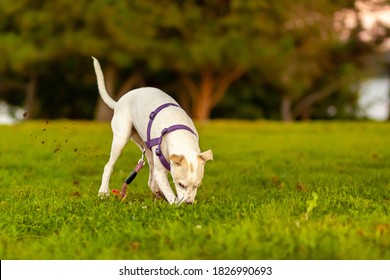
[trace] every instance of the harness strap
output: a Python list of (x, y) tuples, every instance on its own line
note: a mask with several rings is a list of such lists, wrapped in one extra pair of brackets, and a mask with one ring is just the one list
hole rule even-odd
[(147, 140), (145, 143), (146, 147), (151, 150), (151, 148), (157, 145), (155, 152), (163, 166), (168, 170), (170, 170), (170, 165), (168, 161), (164, 156), (161, 151), (161, 145), (163, 137), (166, 134), (180, 129), (189, 131), (195, 135), (197, 134), (189, 127), (188, 126), (179, 124), (170, 126), (171, 127), (165, 128), (163, 129), (160, 136), (156, 138), (150, 139), (153, 121), (157, 114), (162, 110), (170, 106), (180, 107), (179, 105), (172, 103), (167, 103), (160, 106), (154, 111), (150, 113), (149, 120), (147, 130)]
[(166, 103), (160, 106), (155, 110), (150, 113), (148, 125), (147, 130), (147, 140), (146, 144), (149, 149), (151, 149), (149, 148), (155, 145), (149, 145), (148, 143), (150, 140), (151, 129), (153, 121), (156, 116), (160, 111), (169, 106), (174, 106), (179, 107), (179, 105), (172, 103)]

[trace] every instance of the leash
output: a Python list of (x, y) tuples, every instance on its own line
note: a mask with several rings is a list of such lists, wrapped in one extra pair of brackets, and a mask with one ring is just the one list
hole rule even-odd
[[(186, 130), (197, 136), (197, 134), (189, 127), (185, 125), (177, 124), (163, 129), (159, 137), (151, 139), (151, 130), (153, 121), (158, 113), (162, 110), (170, 106), (179, 107), (180, 109), (180, 106), (174, 103), (166, 103), (161, 105), (156, 109), (150, 113), (149, 120), (147, 128), (147, 139), (144, 143), (149, 150), (152, 150), (152, 147), (157, 146), (155, 153), (164, 167), (169, 171), (170, 169), (170, 165), (168, 161), (164, 156), (161, 151), (161, 145), (163, 137), (168, 133), (172, 132), (176, 130)], [(134, 180), (138, 173), (143, 167), (145, 164), (144, 158), (146, 150), (143, 146), (142, 149), (142, 156), (133, 170), (123, 183), (121, 190), (113, 189), (112, 192), (115, 196), (121, 197), (121, 201), (123, 202), (127, 195), (126, 189), (129, 184)]]
[(143, 148), (142, 153), (142, 155), (137, 164), (133, 170), (128, 177), (127, 177), (122, 186), (121, 191), (114, 189), (112, 191), (113, 194), (122, 198), (121, 201), (123, 202), (127, 195), (127, 194), (126, 190), (128, 185), (135, 179), (139, 171), (144, 167), (145, 163), (144, 158), (146, 150), (147, 149)]

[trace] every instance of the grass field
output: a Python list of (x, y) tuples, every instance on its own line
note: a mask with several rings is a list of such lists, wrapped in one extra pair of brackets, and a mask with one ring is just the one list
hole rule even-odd
[[(59, 121), (52, 122), (39, 121), (0, 127), (0, 259), (390, 259), (390, 125), (386, 123), (329, 123), (323, 122), (292, 124), (261, 122), (235, 122), (215, 121), (205, 124), (198, 124), (202, 150), (212, 148), (215, 161), (207, 163), (205, 177), (194, 205), (170, 206), (166, 202), (154, 199), (147, 186), (148, 168), (143, 169), (130, 187), (128, 197), (122, 204), (112, 196), (104, 200), (98, 199), (97, 193), (103, 168), (108, 158), (111, 141), (110, 125), (87, 122)], [(111, 181), (111, 188), (119, 188), (140, 157), (138, 149), (130, 142), (117, 163)]]

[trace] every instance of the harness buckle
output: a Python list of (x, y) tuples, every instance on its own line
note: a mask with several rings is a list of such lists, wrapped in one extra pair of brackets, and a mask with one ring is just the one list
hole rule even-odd
[(157, 147), (155, 151), (155, 153), (157, 156), (161, 156), (161, 152), (160, 147)]

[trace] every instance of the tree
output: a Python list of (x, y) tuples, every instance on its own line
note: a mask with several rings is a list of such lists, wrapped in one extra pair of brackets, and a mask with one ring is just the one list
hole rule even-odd
[(26, 95), (25, 102), (25, 110), (30, 113), (25, 116), (32, 117), (35, 100), (37, 81), (37, 75), (31, 68), (32, 62), (34, 62), (39, 55), (39, 51), (36, 45), (31, 41), (27, 32), (25, 32), (28, 27), (28, 23), (25, 21), (21, 22), (16, 19), (17, 14), (26, 10), (27, 3), (21, 3), (17, 4), (12, 2), (0, 1), (0, 16), (2, 19), (0, 26), (0, 54), (1, 58), (0, 67), (0, 72), (12, 71), (17, 73), (26, 77), (27, 82), (14, 79), (10, 82), (3, 79), (1, 86), (2, 92), (5, 92), (9, 90), (19, 90), (24, 91)]
[[(52, 64), (60, 63), (63, 58), (68, 58), (93, 55), (109, 61), (107, 75), (109, 79), (107, 83), (113, 94), (119, 70), (132, 64), (134, 60), (127, 49), (122, 48), (123, 44), (118, 43), (127, 33), (120, 34), (116, 25), (117, 15), (129, 11), (121, 9), (122, 0), (112, 6), (106, 5), (105, 1), (91, 1), (81, 0), (75, 5), (74, 1), (65, 0), (36, 2), (26, 1), (11, 2), (7, 1), (0, 1), (0, 17), (5, 20), (0, 27), (0, 52), (3, 58), (0, 64), (0, 71), (4, 73), (14, 73), (20, 76), (27, 76), (28, 84), (17, 87), (26, 89), (25, 106), (29, 116), (33, 116), (33, 108), (36, 107), (35, 100), (38, 78), (49, 72)], [(107, 110), (101, 103), (97, 108), (97, 119), (110, 119), (111, 110)], [(141, 75), (137, 72), (125, 80), (122, 88), (132, 87), (134, 83)], [(102, 21), (101, 18), (113, 20)], [(124, 89), (118, 91), (123, 94)], [(13, 84), (11, 88), (17, 88)], [(114, 97), (119, 98), (117, 93)]]
[[(54, 79), (51, 70), (55, 68), (68, 90), (81, 88), (73, 84), (95, 81), (91, 62), (86, 68), (86, 60), (95, 55), (103, 64), (108, 90), (116, 100), (124, 93), (151, 77), (159, 77), (165, 89), (167, 82), (181, 85), (179, 97), (180, 102), (196, 119), (205, 120), (209, 118), (212, 111), (234, 84), (245, 78), (229, 95), (230, 102), (237, 102), (242, 92), (255, 98), (248, 97), (246, 101), (272, 99), (269, 106), (279, 103), (282, 119), (289, 120), (310, 118), (316, 104), (332, 99), (337, 94), (349, 94), (348, 83), (354, 79), (362, 62), (360, 58), (374, 50), (374, 46), (386, 33), (380, 32), (373, 42), (363, 42), (359, 36), (362, 29), (359, 23), (344, 41), (336, 28), (335, 19), (338, 12), (347, 8), (354, 8), (354, 0), (317, 1), (301, 0), (292, 1), (238, 0), (195, 1), (167, 0), (157, 2), (150, 0), (118, 1), (94, 0), (79, 0), (76, 5), (72, 0), (42, 1), (11, 1), (0, 0), (0, 72), (5, 79), (0, 80), (0, 93), (9, 89), (27, 91), (26, 105), (30, 113), (34, 104), (34, 96), (40, 84), (44, 84), (42, 97), (47, 99), (52, 93), (45, 79)], [(112, 113), (101, 101), (95, 89), (94, 96), (98, 102), (94, 117), (99, 120), (109, 120)], [(272, 110), (261, 105), (268, 115), (274, 115)], [(79, 76), (65, 72), (74, 70)], [(55, 67), (65, 62), (67, 67)]]
[[(93, 38), (103, 38), (108, 45), (100, 45), (100, 49), (92, 47), (87, 50), (106, 61), (106, 80), (109, 91), (118, 98), (122, 94), (142, 76), (141, 72), (150, 71), (161, 71), (161, 69), (169, 69), (175, 71), (190, 95), (180, 94), (181, 103), (186, 103), (193, 107), (192, 112), (195, 119), (208, 119), (211, 109), (220, 101), (230, 84), (239, 78), (254, 64), (254, 60), (250, 53), (242, 48), (243, 43), (253, 48), (252, 52), (256, 52), (256, 48), (261, 45), (257, 40), (242, 42), (242, 32), (246, 29), (246, 25), (252, 22), (251, 14), (247, 13), (248, 17), (243, 22), (238, 10), (248, 11), (243, 5), (237, 5), (236, 12), (231, 12), (230, 1), (221, 1), (217, 3), (205, 5), (203, 1), (160, 1), (158, 7), (153, 0), (127, 2), (123, 0), (107, 4), (102, 1), (95, 1), (88, 6), (90, 16), (86, 16), (85, 22), (80, 29), (73, 30), (68, 36), (77, 38), (81, 40), (72, 39), (67, 42), (77, 42), (73, 48), (77, 52), (83, 53), (78, 46), (81, 41), (85, 42)], [(122, 68), (140, 69), (126, 79), (122, 86), (116, 86), (116, 80)], [(99, 102), (97, 111), (105, 110), (105, 105)], [(89, 34), (83, 39), (79, 34)], [(101, 50), (107, 48), (107, 53)], [(120, 88), (116, 94), (115, 88)]]
[(261, 63), (262, 59), (272, 52), (269, 46), (268, 37), (260, 34), (271, 32), (262, 23), (261, 17), (267, 14), (267, 4), (263, 1), (231, 1), (222, 0), (213, 2), (203, 1), (163, 1), (161, 10), (154, 10), (154, 18), (158, 19), (155, 24), (158, 36), (163, 43), (155, 46), (154, 53), (159, 52), (163, 60), (163, 64), (177, 74), (185, 89), (181, 96), (183, 102), (192, 105), (192, 115), (195, 119), (202, 120), (209, 119), (211, 111), (220, 101), (232, 83), (239, 79), (244, 74)]
[[(0, 72), (18, 76), (23, 78), (21, 84), (11, 84), (10, 89), (24, 90), (26, 94), (25, 103), (26, 116), (29, 118), (34, 116), (36, 109), (36, 97), (39, 78), (47, 73), (49, 64), (66, 55), (60, 36), (57, 36), (64, 27), (61, 24), (59, 13), (56, 12), (51, 5), (52, 2), (12, 1), (0, 1), (0, 17), (2, 21), (0, 25), (0, 54), (2, 58), (0, 65)], [(8, 88), (7, 84), (1, 86)], [(72, 18), (66, 18), (71, 21)]]
[(201, 1), (162, 1), (162, 10), (152, 9), (153, 18), (155, 18), (156, 42), (163, 41), (155, 46), (155, 50), (151, 49), (151, 54), (155, 53), (164, 60), (161, 64), (176, 72), (188, 94), (181, 94), (183, 102), (192, 105), (192, 117), (201, 120), (209, 119), (211, 111), (221, 100), (232, 83), (248, 72), (257, 71), (259, 84), (274, 84), (280, 97), (280, 110), (283, 121), (309, 118), (313, 106), (336, 92), (341, 92), (355, 77), (360, 61), (356, 58), (372, 51), (370, 46), (356, 39), (342, 41), (338, 32), (335, 28), (335, 12), (352, 7), (355, 1), (349, 0), (328, 1), (324, 0), (316, 1), (301, 0), (295, 1), (260, 1), (222, 0), (213, 2)]
[[(345, 19), (339, 16), (346, 10), (356, 11), (355, 1), (342, 1), (317, 1), (311, 5), (309, 0), (296, 2), (285, 10), (280, 9), (282, 13), (281, 18), (283, 23), (280, 31), (280, 36), (291, 42), (292, 46), (289, 51), (281, 54), (276, 64), (280, 68), (272, 71), (280, 84), (281, 102), (281, 115), (283, 120), (288, 121), (296, 119), (309, 119), (314, 105), (325, 100), (335, 93), (344, 94), (350, 92), (350, 85), (361, 78), (361, 70), (364, 66), (364, 61), (366, 56), (375, 52), (376, 47), (385, 37), (385, 33), (378, 34), (370, 41), (364, 41), (360, 36), (362, 31), (361, 18), (356, 16), (356, 24), (354, 28), (349, 27), (350, 35), (342, 39), (342, 34), (346, 29), (341, 20)], [(283, 16), (286, 10), (290, 11), (289, 15)]]

